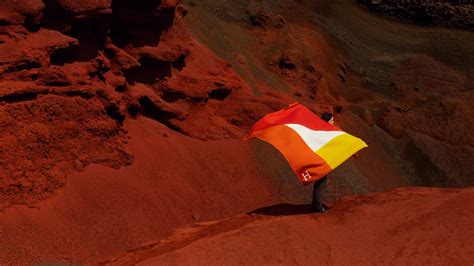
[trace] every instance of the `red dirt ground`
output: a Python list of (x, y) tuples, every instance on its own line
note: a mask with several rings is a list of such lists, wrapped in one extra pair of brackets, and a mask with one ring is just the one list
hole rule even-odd
[(404, 265), (411, 264), (434, 265), (470, 265), (474, 256), (474, 246), (471, 241), (474, 236), (474, 231), (469, 229), (474, 223), (474, 209), (472, 204), (465, 204), (474, 200), (474, 189), (444, 189), (404, 188), (387, 192), (344, 198), (335, 202), (330, 212), (326, 214), (307, 214), (302, 206), (281, 205), (220, 221), (196, 224), (176, 231), (173, 235), (156, 243), (152, 243), (129, 252), (116, 259), (104, 262), (113, 265), (178, 265), (205, 264), (222, 265), (235, 264), (252, 265), (271, 264), (306, 265), (310, 264), (325, 265), (364, 265), (370, 263), (381, 265)]
[[(127, 123), (130, 139), (126, 150), (135, 156), (134, 163), (130, 166), (117, 169), (96, 165), (88, 166), (83, 172), (70, 175), (65, 186), (53, 197), (29, 208), (24, 206), (12, 207), (0, 214), (0, 233), (4, 240), (0, 255), (4, 262), (94, 262), (128, 250), (144, 243), (164, 236), (176, 228), (190, 223), (224, 218), (282, 202), (303, 203), (305, 196), (309, 197), (310, 191), (301, 187), (296, 178), (292, 178), (289, 167), (281, 169), (277, 175), (271, 175), (259, 166), (257, 158), (240, 155), (251, 154), (257, 143), (244, 143), (240, 140), (218, 140), (205, 142), (185, 137), (150, 119), (142, 118)], [(273, 156), (275, 152), (264, 147), (265, 156)], [(276, 163), (282, 163), (284, 158), (276, 158)], [(279, 175), (288, 177), (281, 180)]]
[[(319, 215), (293, 216), (291, 210), (306, 212), (312, 188), (301, 186), (280, 154), (270, 146), (257, 140), (246, 142), (240, 140), (252, 125), (264, 115), (297, 101), (318, 113), (327, 110), (335, 112), (337, 123), (347, 131), (366, 140), (370, 147), (331, 173), (331, 183), (325, 196), (327, 200), (407, 186), (465, 187), (474, 185), (473, 100), (474, 33), (455, 29), (421, 27), (383, 19), (349, 1), (334, 0), (265, 2), (249, 0), (223, 1), (127, 0), (17, 0), (0, 2), (0, 237), (0, 263), (15, 264), (48, 263), (92, 263), (116, 257), (147, 242), (164, 239), (182, 226), (238, 216), (223, 222), (205, 224), (203, 231), (166, 240), (170, 245), (151, 245), (144, 250), (166, 250), (167, 255), (152, 259), (191, 263), (178, 249), (188, 240), (221, 238), (215, 234), (248, 222), (264, 244), (274, 235), (282, 238), (277, 250), (284, 251), (287, 242), (310, 248), (318, 225), (352, 233), (368, 242), (353, 253), (356, 258), (370, 244), (385, 244), (387, 255), (400, 254), (400, 265), (411, 247), (396, 253), (399, 241), (390, 246), (391, 232), (403, 224), (416, 224), (425, 219), (413, 211), (432, 207), (446, 215), (429, 221), (443, 233), (430, 235), (426, 248), (445, 239), (444, 226), (447, 220), (472, 219), (463, 208), (439, 209), (446, 203), (470, 199), (472, 190), (446, 190), (403, 190), (340, 200), (320, 224)], [(380, 229), (380, 243), (354, 229), (371, 214), (393, 218), (393, 224), (375, 220), (370, 225)], [(237, 255), (246, 255), (246, 264), (261, 259), (254, 253), (239, 253), (241, 240), (233, 237), (223, 263), (237, 261)], [(333, 250), (346, 248), (341, 234), (333, 230), (325, 237)], [(284, 217), (275, 218), (268, 215), (237, 216), (266, 206), (265, 212), (283, 212)], [(301, 238), (289, 239), (273, 233), (288, 230), (296, 232)], [(190, 256), (202, 257), (206, 250), (190, 247)], [(306, 263), (287, 256), (281, 262)], [(267, 231), (260, 223), (274, 224), (274, 231)], [(419, 231), (406, 227), (409, 233), (418, 238)], [(473, 251), (467, 242), (458, 250)], [(460, 220), (458, 230), (470, 228)], [(467, 255), (458, 258), (460, 263), (473, 257)], [(453, 235), (463, 242), (468, 235), (459, 235)], [(337, 256), (328, 262), (343, 263)], [(213, 224), (223, 224), (222, 229), (213, 229)], [(403, 202), (400, 211), (393, 204)], [(450, 256), (440, 257), (445, 262)]]

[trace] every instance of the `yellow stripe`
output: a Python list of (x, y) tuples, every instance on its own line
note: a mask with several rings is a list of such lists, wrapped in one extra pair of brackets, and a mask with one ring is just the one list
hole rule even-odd
[(367, 145), (364, 141), (349, 134), (346, 133), (336, 137), (322, 147), (318, 150), (316, 152), (320, 157), (324, 159), (331, 168), (334, 169), (345, 161), (358, 151), (363, 148), (367, 147)]

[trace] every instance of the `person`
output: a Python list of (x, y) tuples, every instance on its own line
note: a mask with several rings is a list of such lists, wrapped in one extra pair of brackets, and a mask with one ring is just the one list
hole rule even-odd
[[(317, 212), (326, 212), (326, 210), (327, 206), (323, 203), (322, 198), (322, 194), (324, 189), (328, 182), (328, 176), (326, 175), (315, 182), (313, 187), (312, 210), (312, 211)], [(328, 112), (324, 112), (321, 116), (322, 119), (327, 122), (333, 125), (334, 123), (334, 119), (332, 113)]]

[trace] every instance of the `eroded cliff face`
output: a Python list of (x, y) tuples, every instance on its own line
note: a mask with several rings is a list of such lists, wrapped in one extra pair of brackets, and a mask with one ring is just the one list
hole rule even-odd
[(249, 87), (232, 69), (230, 63), (219, 58), (192, 38), (182, 20), (187, 10), (175, 1), (116, 1), (2, 1), (0, 47), (1, 77), (0, 90), (1, 152), (0, 171), (0, 210), (15, 204), (31, 204), (50, 195), (65, 184), (67, 175), (94, 162), (116, 168), (133, 163), (133, 155), (124, 150), (126, 131), (123, 126), (124, 120), (143, 115), (157, 121), (182, 134), (203, 140), (241, 137), (246, 129), (266, 112), (282, 107), (290, 101), (277, 95), (255, 99)]

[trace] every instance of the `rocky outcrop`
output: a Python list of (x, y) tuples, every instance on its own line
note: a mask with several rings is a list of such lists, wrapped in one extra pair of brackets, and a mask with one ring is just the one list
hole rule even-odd
[(463, 29), (474, 30), (474, 4), (468, 0), (457, 0), (443, 1), (439, 0), (421, 1), (380, 0), (358, 0), (358, 2), (367, 6), (372, 11), (381, 14), (401, 19), (409, 20), (422, 25), (436, 25), (463, 28)]
[[(4, 144), (0, 150), (2, 172), (0, 190), (0, 211), (15, 204), (32, 204), (51, 195), (64, 184), (66, 175), (93, 163), (116, 167), (127, 165), (133, 161), (133, 156), (125, 151), (122, 142), (124, 121), (143, 115), (159, 122), (178, 133), (203, 140), (229, 138), (242, 136), (247, 128), (268, 110), (265, 103), (272, 102), (274, 106), (284, 106), (279, 100), (265, 97), (257, 101), (251, 101), (253, 96), (249, 87), (233, 70), (231, 64), (219, 58), (192, 38), (182, 20), (187, 10), (175, 1), (125, 1), (95, 0), (85, 1), (49, 0), (45, 1), (20, 1), (2, 2), (0, 10), (4, 22), (0, 26), (0, 113), (3, 124), (0, 139)], [(234, 103), (244, 101), (251, 103), (243, 109), (255, 109), (258, 115), (245, 111), (237, 123), (233, 117), (242, 110), (242, 105)]]
[(56, 4), (63, 10), (67, 13), (69, 13), (77, 17), (79, 17), (91, 14), (95, 15), (104, 14), (111, 14), (112, 12), (111, 5), (112, 7), (112, 0), (85, 0), (81, 1), (67, 0), (49, 0), (46, 2), (52, 5)]
[(41, 0), (5, 0), (0, 3), (0, 25), (20, 25), (31, 26), (39, 24), (42, 17), (45, 6)]

